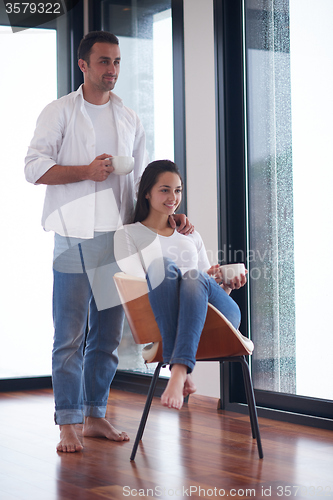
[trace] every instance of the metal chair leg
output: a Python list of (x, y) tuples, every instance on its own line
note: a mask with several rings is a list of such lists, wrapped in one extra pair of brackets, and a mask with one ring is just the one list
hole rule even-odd
[(161, 361), (157, 366), (154, 373), (149, 389), (144, 409), (141, 419), (139, 427), (137, 433), (135, 441), (130, 458), (131, 461), (134, 461), (139, 443), (142, 438), (152, 401), (160, 371), (161, 367), (164, 365)]
[[(259, 427), (256, 407), (253, 386), (250, 374), (249, 366), (244, 355), (238, 357), (221, 359), (220, 361), (237, 361), (241, 363), (245, 389), (251, 425), (252, 435), (256, 439), (259, 457), (261, 460), (263, 457), (263, 452), (262, 447)], [(158, 363), (153, 376), (149, 389), (144, 409), (132, 451), (130, 459), (132, 462), (135, 458), (139, 443), (142, 438), (145, 427), (150, 409), (161, 367), (163, 366), (163, 363)]]
[(253, 386), (250, 374), (249, 366), (246, 360), (245, 356), (239, 357), (242, 367), (244, 381), (249, 412), (252, 430), (254, 437), (256, 438), (259, 457), (261, 460), (263, 457), (263, 452), (262, 447), (257, 413), (254, 394)]
[[(252, 434), (253, 439), (256, 439), (256, 430), (254, 424), (255, 417), (254, 419), (253, 416), (252, 411), (249, 404), (249, 403), (251, 396), (251, 378), (250, 380), (250, 384), (249, 386), (247, 374), (243, 372), (246, 370), (246, 367), (243, 367), (243, 362), (241, 358), (241, 357), (237, 360), (241, 363), (243, 376), (244, 385), (246, 397), (246, 401), (248, 405), (250, 419)], [(246, 358), (245, 361), (246, 363)]]

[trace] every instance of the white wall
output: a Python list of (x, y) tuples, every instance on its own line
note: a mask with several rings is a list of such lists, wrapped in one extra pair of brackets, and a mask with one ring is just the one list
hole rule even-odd
[[(213, 0), (184, 0), (184, 31), (185, 53), (185, 92), (186, 114), (187, 187), (188, 217), (200, 233), (205, 243), (212, 264), (216, 262), (216, 257), (218, 248), (217, 211), (216, 145), (216, 124), (214, 48)], [(218, 363), (198, 363), (194, 372), (194, 378), (198, 389), (197, 394), (215, 397), (219, 397), (219, 368)]]

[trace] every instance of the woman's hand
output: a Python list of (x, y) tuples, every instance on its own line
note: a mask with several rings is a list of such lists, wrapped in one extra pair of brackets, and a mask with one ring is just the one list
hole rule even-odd
[(211, 266), (211, 268), (207, 270), (207, 274), (215, 279), (215, 280), (219, 285), (222, 281), (222, 273), (219, 265), (218, 264), (216, 265)]
[(240, 278), (236, 277), (229, 282), (231, 283), (226, 284), (222, 282), (222, 273), (220, 265), (213, 265), (207, 272), (210, 276), (214, 278), (217, 283), (226, 291), (226, 293), (230, 294), (232, 290), (241, 288), (242, 287), (246, 284), (247, 280), (246, 276), (248, 272), (249, 271), (245, 270), (245, 274), (242, 274)]
[(222, 283), (221, 286), (226, 292), (226, 293), (230, 294), (232, 290), (241, 288), (242, 287), (246, 284), (247, 280), (246, 276), (248, 272), (245, 268), (245, 275), (241, 274), (240, 278), (236, 277), (229, 282), (231, 283), (226, 284)]

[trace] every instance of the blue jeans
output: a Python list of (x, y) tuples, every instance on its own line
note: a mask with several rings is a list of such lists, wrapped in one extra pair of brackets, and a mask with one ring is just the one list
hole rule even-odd
[(235, 328), (239, 327), (241, 317), (239, 307), (229, 295), (207, 274), (194, 269), (187, 272), (183, 275), (172, 260), (164, 259), (165, 277), (162, 283), (156, 287), (152, 286), (156, 278), (156, 274), (160, 275), (160, 262), (154, 261), (150, 266), (147, 273), (147, 280), (149, 292), (149, 300), (162, 336), (163, 350), (163, 361), (167, 364), (185, 364), (188, 368), (188, 374), (192, 371), (195, 365), (196, 354), (200, 338), (206, 318), (208, 303), (213, 305), (232, 323)]
[(119, 303), (117, 291), (113, 288), (113, 274), (119, 268), (114, 264), (113, 249), (113, 233), (96, 233), (96, 238), (89, 240), (79, 240), (75, 238), (66, 238), (56, 235), (53, 269), (54, 275), (53, 304), (54, 332), (54, 340), (52, 356), (52, 376), (55, 404), (55, 422), (60, 425), (82, 423), (85, 416), (104, 417), (111, 383), (118, 365), (117, 348), (121, 339), (124, 315), (122, 307)]

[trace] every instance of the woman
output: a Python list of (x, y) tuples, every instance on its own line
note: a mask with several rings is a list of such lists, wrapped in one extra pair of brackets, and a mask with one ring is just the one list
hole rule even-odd
[(237, 277), (229, 285), (223, 284), (219, 265), (210, 266), (202, 239), (196, 231), (186, 236), (178, 233), (169, 225), (169, 216), (173, 214), (181, 203), (183, 184), (177, 165), (168, 160), (159, 160), (151, 163), (147, 166), (141, 178), (133, 223), (124, 227), (115, 234), (115, 253), (118, 265), (126, 273), (147, 278), (149, 293), (149, 300), (162, 336), (163, 346), (163, 361), (171, 366), (171, 375), (161, 399), (163, 405), (180, 410), (185, 395), (195, 392), (195, 387), (190, 374), (194, 368), (197, 349), (207, 313), (208, 302), (221, 311), (236, 329), (240, 322), (240, 312), (238, 306), (229, 296), (232, 289), (239, 288), (246, 283), (246, 276), (242, 275), (240, 281)]

